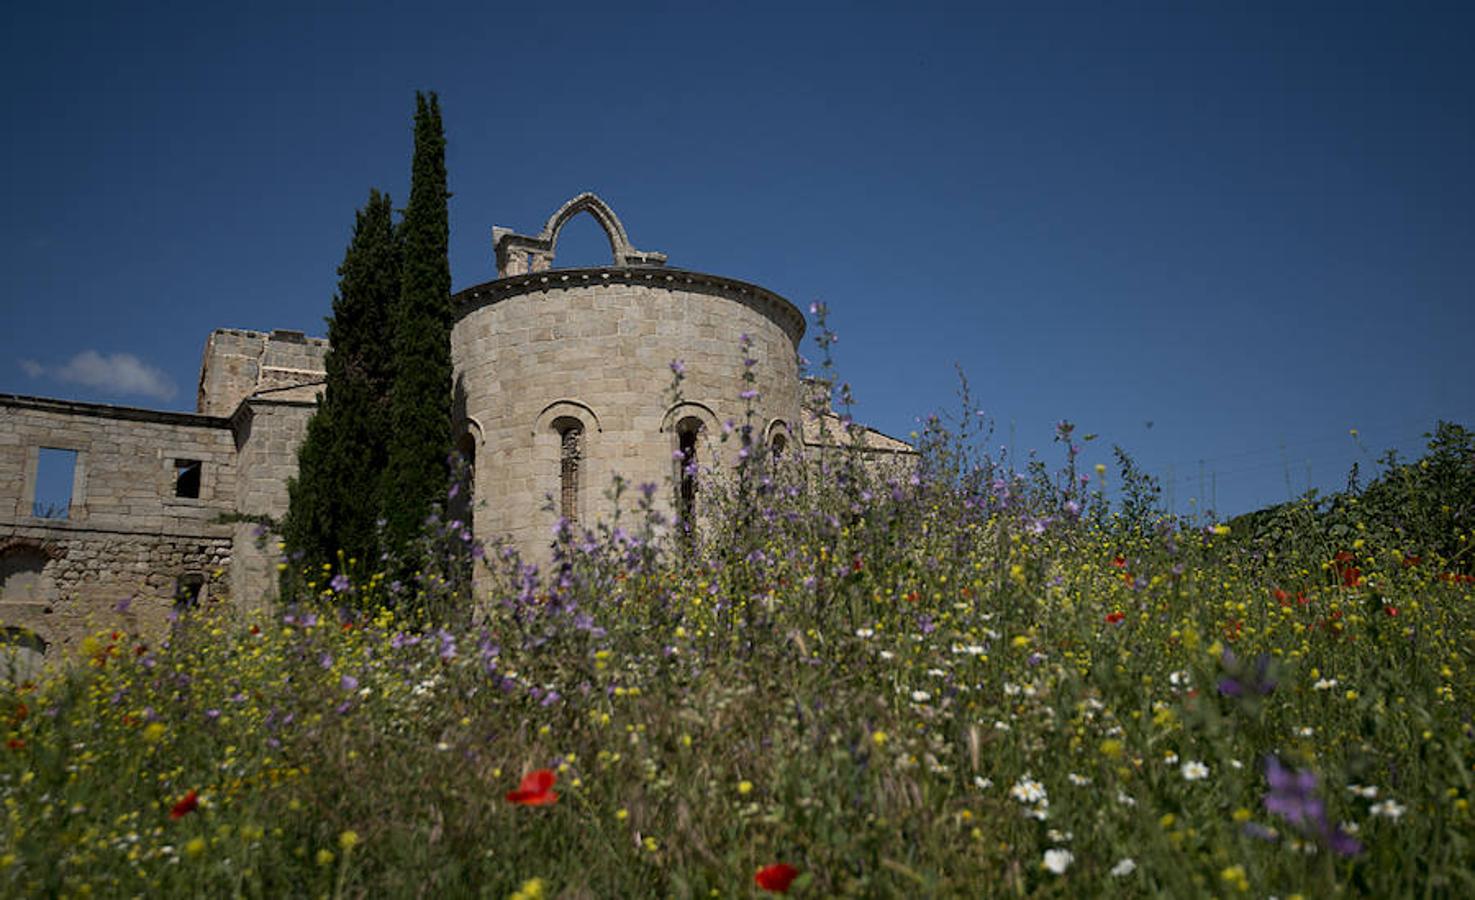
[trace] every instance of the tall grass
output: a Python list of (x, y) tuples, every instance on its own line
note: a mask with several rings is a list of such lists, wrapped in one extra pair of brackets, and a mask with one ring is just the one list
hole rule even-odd
[[(109, 625), (85, 643), (81, 660), (43, 683), (0, 689), (7, 748), (0, 755), (0, 890), (9, 895), (456, 896), (746, 896), (774, 888), (771, 865), (797, 869), (796, 896), (1164, 895), (1467, 895), (1471, 893), (1472, 689), (1475, 596), (1428, 548), (1374, 542), (1259, 553), (1223, 526), (1196, 529), (1108, 508), (1098, 475), (1077, 473), (1069, 428), (1059, 473), (988, 455), (980, 420), (965, 401), (960, 414), (927, 422), (915, 467), (869, 466), (853, 447), (775, 459), (750, 422), (736, 422), (721, 442), (730, 476), (703, 479), (698, 527), (677, 541), (657, 499), (672, 486), (616, 486), (623, 515), (593, 531), (560, 522), (550, 562), (538, 569), (503, 547), (481, 549), (449, 523), (433, 525), (447, 568), (407, 587), (362, 570), (306, 574), (317, 599), (254, 617), (221, 606), (184, 617), (158, 640)], [(489, 572), (479, 593), (454, 574), (471, 556)], [(515, 794), (526, 774), (548, 769), (552, 791)]]

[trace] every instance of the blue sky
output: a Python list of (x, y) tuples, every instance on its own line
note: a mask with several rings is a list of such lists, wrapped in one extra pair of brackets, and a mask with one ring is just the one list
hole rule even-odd
[[(1091, 463), (1119, 442), (1165, 481), (1180, 512), (1193, 501), (1233, 514), (1344, 481), (1348, 465), (1394, 447), (1413, 453), (1438, 417), (1475, 425), (1471, 346), (1475, 330), (1475, 15), (1470, 4), (527, 4), (155, 5), (8, 4), (0, 19), (4, 115), (0, 391), (190, 410), (204, 338), (216, 326), (322, 332), (354, 211), (377, 186), (402, 204), (407, 194), (414, 90), (439, 91), (448, 138), (453, 279), (457, 289), (493, 278), (490, 226), (532, 231), (568, 196), (593, 189), (613, 205), (639, 248), (668, 252), (671, 264), (759, 282), (804, 306), (820, 298), (832, 307), (842, 375), (854, 383), (863, 420), (903, 437), (919, 415), (954, 406), (959, 365), (997, 427), (994, 441), (1059, 459), (1049, 435), (1062, 417), (1101, 437), (1086, 448)], [(592, 220), (581, 216), (564, 232), (560, 264), (600, 264), (608, 253)]]

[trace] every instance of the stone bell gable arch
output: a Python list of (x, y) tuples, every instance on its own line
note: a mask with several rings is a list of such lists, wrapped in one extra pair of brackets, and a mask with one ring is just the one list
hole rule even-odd
[(568, 221), (580, 213), (589, 213), (601, 227), (610, 243), (613, 267), (658, 267), (664, 265), (667, 258), (664, 253), (638, 250), (631, 243), (625, 228), (610, 206), (592, 192), (584, 192), (569, 200), (552, 214), (539, 234), (532, 236), (518, 234), (507, 228), (493, 226), (493, 240), (499, 279), (545, 271), (552, 268), (559, 234)]

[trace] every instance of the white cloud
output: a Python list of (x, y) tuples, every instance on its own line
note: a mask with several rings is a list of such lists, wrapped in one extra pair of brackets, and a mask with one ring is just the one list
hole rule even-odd
[(84, 350), (61, 366), (44, 366), (34, 360), (24, 359), (20, 361), (21, 368), (31, 377), (49, 376), (60, 381), (77, 384), (116, 394), (136, 394), (163, 401), (171, 399), (176, 394), (176, 387), (163, 371), (147, 364), (132, 354), (122, 353), (104, 355), (92, 350)]

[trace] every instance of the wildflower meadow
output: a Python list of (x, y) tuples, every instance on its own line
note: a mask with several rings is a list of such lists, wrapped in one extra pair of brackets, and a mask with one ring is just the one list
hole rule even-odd
[[(1085, 467), (1073, 428), (1062, 422), (1055, 465), (990, 452), (986, 421), (965, 401), (959, 413), (927, 419), (915, 437), (918, 455), (879, 463), (855, 445), (773, 454), (749, 422), (732, 422), (719, 443), (727, 464), (702, 482), (697, 522), (670, 523), (657, 500), (673, 486), (612, 484), (622, 514), (591, 529), (564, 520), (542, 565), (473, 539), (464, 523), (434, 516), (427, 533), (444, 565), (404, 581), (363, 560), (290, 575), (296, 599), (254, 613), (227, 602), (181, 616), (167, 634), (138, 634), (123, 602), (70, 661), (38, 681), (0, 686), (1, 893), (11, 896), (701, 897), (792, 896), (1471, 896), (1475, 752), (1471, 697), (1475, 625), (1470, 495), (1411, 480), (1432, 469), (1389, 463), (1381, 494), (1298, 502), (1254, 520), (1185, 522), (1154, 511), (1149, 480), (1130, 465)], [(1468, 478), (1472, 457), (1454, 452), (1452, 477)]]

